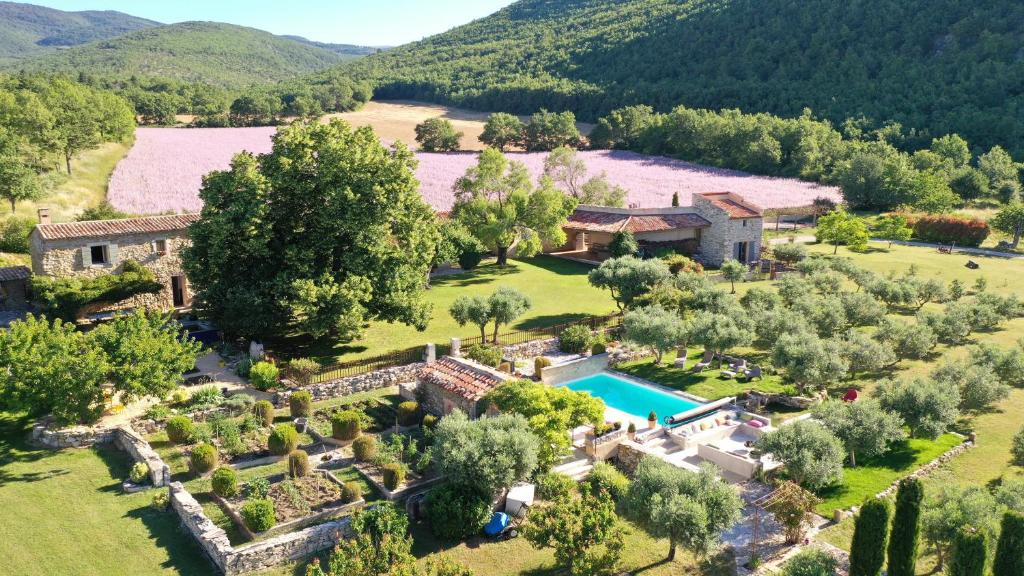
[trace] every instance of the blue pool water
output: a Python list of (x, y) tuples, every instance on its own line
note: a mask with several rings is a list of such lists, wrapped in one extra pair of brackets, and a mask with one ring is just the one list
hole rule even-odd
[(698, 407), (699, 403), (618, 377), (608, 373), (604, 372), (562, 384), (571, 390), (585, 392), (602, 399), (607, 406), (640, 418), (646, 419), (651, 409), (656, 412), (660, 422), (666, 417)]

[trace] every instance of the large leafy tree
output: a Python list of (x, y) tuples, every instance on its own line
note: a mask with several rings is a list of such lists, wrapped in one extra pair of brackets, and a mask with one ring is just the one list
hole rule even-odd
[(801, 393), (809, 388), (819, 389), (844, 378), (849, 368), (849, 364), (843, 355), (843, 346), (841, 342), (833, 339), (822, 339), (813, 333), (802, 331), (781, 334), (772, 348), (772, 362), (778, 368), (785, 370), (787, 375), (797, 386)]
[(905, 241), (910, 239), (912, 235), (912, 230), (909, 226), (905, 217), (898, 214), (892, 214), (879, 217), (872, 231), (879, 238), (889, 240), (890, 249), (893, 241)]
[(561, 146), (578, 147), (581, 142), (581, 134), (577, 128), (575, 115), (571, 111), (567, 111), (559, 113), (551, 112), (542, 109), (531, 116), (528, 124), (524, 127), (522, 139), (522, 143), (527, 151), (548, 151), (553, 150)]
[(586, 163), (579, 157), (574, 149), (568, 146), (560, 146), (552, 151), (544, 160), (544, 173), (548, 176), (561, 188), (583, 205), (623, 207), (628, 194), (626, 190), (621, 187), (611, 185), (603, 173), (588, 179)]
[(997, 530), (997, 502), (991, 493), (984, 487), (977, 485), (962, 486), (954, 482), (939, 483), (928, 495), (924, 502), (922, 518), (922, 534), (926, 542), (932, 546), (935, 551), (939, 571), (943, 568), (947, 552), (961, 530), (972, 529), (994, 536)]
[(700, 554), (708, 553), (717, 544), (719, 535), (738, 521), (743, 504), (736, 490), (718, 479), (715, 466), (705, 465), (697, 472), (681, 469), (660, 459), (648, 456), (640, 461), (623, 504), (628, 514), (653, 535), (669, 538), (668, 560), (674, 559), (677, 545)]
[(429, 152), (449, 152), (458, 150), (463, 133), (456, 130), (450, 121), (440, 117), (434, 117), (426, 120), (415, 127), (416, 140), (420, 145), (422, 151)]
[(498, 265), (506, 265), (509, 247), (516, 245), (516, 255), (527, 257), (539, 252), (544, 244), (561, 245), (567, 240), (562, 226), (571, 212), (575, 209), (576, 202), (554, 186), (550, 179), (543, 177), (535, 190), (525, 166), (518, 162), (511, 162), (498, 150), (489, 147), (481, 153), (477, 165), (472, 167), (455, 184), (456, 199), (451, 216), (462, 223), (484, 244), (497, 252)]
[(166, 315), (140, 311), (127, 315), (119, 315), (111, 322), (101, 325), (88, 335), (106, 356), (110, 367), (109, 378), (115, 389), (121, 393), (123, 401), (128, 402), (145, 396), (164, 397), (177, 387), (182, 381), (182, 374), (195, 366), (195, 362), (202, 349), (202, 345), (193, 339), (180, 337), (178, 325)]
[(1019, 245), (1022, 234), (1024, 234), (1024, 203), (1017, 201), (1013, 201), (1000, 209), (993, 218), (989, 219), (989, 225), (997, 230), (1013, 236), (1011, 244), (1014, 249)]
[(866, 399), (857, 402), (849, 403), (838, 401), (831, 401), (823, 404), (815, 411), (819, 421), (842, 441), (849, 455), (849, 460), (852, 466), (856, 466), (856, 457), (872, 458), (884, 454), (892, 443), (905, 438), (902, 419), (897, 414), (883, 410), (877, 400)]
[(8, 329), (0, 332), (0, 399), (6, 409), (30, 412), (37, 415), (50, 413), (61, 423), (91, 422), (100, 416), (104, 395), (102, 386), (106, 383), (109, 364), (102, 351), (90, 343), (86, 335), (76, 330), (73, 324), (56, 320), (51, 323), (46, 318), (29, 315), (25, 320), (12, 322)]
[(529, 522), (524, 529), (524, 536), (536, 549), (553, 548), (556, 562), (567, 570), (571, 576), (598, 576), (614, 573), (624, 547), (625, 532), (615, 512), (615, 504), (608, 493), (591, 494), (588, 490), (579, 495), (569, 494), (552, 503), (543, 505), (530, 513)]
[(442, 419), (435, 430), (432, 458), (440, 472), (452, 482), (469, 486), (484, 494), (495, 494), (500, 490), (526, 478), (537, 468), (540, 442), (537, 436), (532, 433), (528, 422), (523, 416), (516, 414), (507, 414), (470, 421), (462, 412), (456, 411)]
[(135, 117), (131, 106), (126, 100), (111, 93), (62, 79), (51, 81), (43, 94), (44, 102), (52, 113), (54, 121), (48, 135), (49, 145), (63, 156), (67, 172), (71, 174), (71, 160), (79, 152), (97, 147), (101, 142), (122, 140), (132, 134), (135, 124)]
[(588, 279), (591, 285), (600, 288), (608, 288), (620, 311), (624, 310), (632, 305), (635, 299), (647, 293), (657, 285), (666, 280), (671, 276), (668, 266), (665, 262), (659, 259), (643, 260), (634, 256), (625, 256), (606, 260), (597, 268), (589, 272)]
[(489, 394), (488, 399), (501, 412), (519, 414), (526, 418), (533, 433), (542, 439), (539, 451), (539, 469), (547, 470), (569, 451), (571, 430), (583, 425), (595, 425), (603, 422), (604, 404), (600, 399), (585, 393), (571, 390), (566, 387), (553, 387), (527, 380), (515, 380), (504, 384)]
[(477, 326), (480, 331), (481, 343), (486, 342), (486, 327), (491, 319), (491, 308), (488, 299), (479, 295), (472, 296), (468, 295), (463, 295), (456, 298), (449, 308), (449, 312), (453, 319), (461, 326), (469, 324)]
[(20, 144), (20, 140), (12, 131), (6, 130), (0, 125), (0, 197), (10, 203), (12, 213), (16, 210), (16, 202), (37, 199), (42, 193), (39, 177), (29, 162)]
[(521, 143), (523, 135), (524, 126), (521, 120), (515, 115), (499, 112), (490, 115), (479, 138), (481, 142), (502, 152), (506, 151), (511, 147)]
[(500, 326), (509, 324), (528, 310), (532, 306), (529, 298), (514, 288), (504, 286), (499, 288), (488, 297), (488, 303), (491, 317), (494, 321), (493, 342), (497, 345)]
[(812, 490), (817, 490), (834, 484), (842, 480), (845, 451), (841, 440), (821, 424), (813, 421), (799, 421), (779, 428), (762, 436), (756, 442), (754, 446), (785, 464), (787, 474), (795, 483)]
[(331, 333), (350, 338), (367, 319), (398, 321), (423, 329), (429, 317), (429, 306), (420, 298), (438, 239), (433, 211), (422, 199), (412, 171), (415, 163), (412, 153), (400, 144), (388, 150), (370, 128), (354, 129), (337, 119), (329, 124), (297, 123), (277, 133), (271, 153), (256, 158), (248, 154), (236, 155), (229, 170), (208, 174), (200, 194), (204, 201), (201, 219), (190, 228), (191, 246), (184, 251), (184, 266), (197, 293), (196, 306), (229, 332), (249, 336), (262, 336), (290, 329), (315, 335)]
[(852, 250), (861, 250), (866, 246), (868, 239), (867, 229), (863, 221), (842, 209), (838, 209), (819, 218), (817, 231), (816, 233), (818, 241), (834, 245), (834, 255), (840, 245), (846, 245)]

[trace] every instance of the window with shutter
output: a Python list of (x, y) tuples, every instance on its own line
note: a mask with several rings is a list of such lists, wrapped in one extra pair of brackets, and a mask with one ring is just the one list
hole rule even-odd
[(91, 246), (84, 246), (81, 248), (81, 252), (83, 267), (88, 267), (92, 266), (91, 250)]
[(89, 254), (89, 261), (91, 266), (104, 265), (109, 264), (109, 253), (106, 245), (93, 245), (89, 247), (90, 256)]
[(119, 250), (117, 244), (106, 244), (107, 260), (107, 264), (112, 265), (116, 265), (118, 261)]

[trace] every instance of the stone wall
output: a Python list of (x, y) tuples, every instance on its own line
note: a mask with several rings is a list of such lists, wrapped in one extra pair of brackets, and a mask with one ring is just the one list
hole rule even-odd
[(616, 456), (617, 458), (618, 468), (631, 477), (635, 472), (639, 463), (649, 453), (640, 445), (630, 440), (619, 443)]
[(114, 441), (116, 433), (116, 427), (95, 426), (95, 427), (78, 426), (56, 429), (52, 429), (46, 422), (40, 422), (34, 426), (31, 435), (32, 442), (43, 447), (57, 450), (71, 448), (89, 447), (95, 444), (110, 443)]
[(605, 353), (582, 358), (561, 364), (545, 367), (542, 372), (542, 379), (545, 384), (555, 385), (572, 380), (596, 374), (606, 369), (609, 363), (609, 355)]
[(961, 454), (974, 446), (973, 442), (967, 440), (962, 443), (952, 448), (927, 464), (916, 470), (908, 476), (895, 481), (887, 488), (876, 495), (880, 498), (884, 498), (894, 494), (898, 488), (900, 481), (906, 478), (924, 478), (930, 475), (936, 470), (953, 458)]
[(125, 451), (137, 462), (143, 462), (149, 467), (151, 483), (156, 487), (161, 487), (169, 484), (171, 476), (170, 469), (152, 448), (148, 442), (133, 429), (127, 426), (117, 427), (114, 441), (118, 447)]
[[(31, 237), (32, 268), (35, 274), (59, 277), (79, 277), (90, 278), (123, 271), (123, 263), (127, 260), (133, 260), (154, 272), (157, 281), (163, 285), (163, 290), (156, 294), (140, 294), (107, 309), (147, 308), (163, 310), (173, 308), (171, 285), (171, 276), (183, 276), (180, 254), (182, 249), (190, 244), (185, 229), (181, 231), (140, 234), (129, 234), (112, 238), (87, 238), (52, 240), (44, 240), (35, 231)], [(116, 259), (108, 264), (87, 266), (83, 261), (82, 248), (101, 244), (116, 244)], [(165, 240), (167, 249), (164, 254), (156, 253), (152, 243), (157, 240)], [(189, 288), (186, 304), (190, 302), (192, 292)]]
[[(334, 398), (342, 397), (356, 393), (384, 388), (415, 381), (419, 371), (426, 365), (423, 361), (411, 364), (384, 369), (355, 376), (343, 378), (306, 386), (300, 389), (310, 392), (313, 402)], [(276, 394), (273, 400), (276, 406), (281, 407), (287, 406), (288, 400), (293, 391), (287, 390)]]
[(339, 540), (351, 535), (348, 517), (310, 527), (299, 531), (281, 535), (240, 548), (233, 547), (224, 531), (205, 515), (202, 507), (180, 482), (172, 482), (169, 487), (171, 508), (179, 517), (183, 526), (196, 540), (219, 571), (224, 574), (240, 574), (268, 568), (282, 563), (307, 557), (334, 546)]
[(734, 257), (734, 243), (746, 241), (751, 243), (748, 252), (748, 260), (758, 259), (762, 234), (763, 218), (734, 219), (726, 212), (699, 194), (694, 194), (692, 198), (694, 207), (701, 216), (711, 222), (711, 226), (703, 229), (700, 242), (702, 259), (712, 265), (717, 265), (726, 259)]
[(551, 339), (537, 340), (515, 345), (503, 346), (503, 353), (504, 357), (519, 360), (527, 360), (550, 353), (554, 352), (558, 350), (559, 342), (559, 338), (549, 338)]

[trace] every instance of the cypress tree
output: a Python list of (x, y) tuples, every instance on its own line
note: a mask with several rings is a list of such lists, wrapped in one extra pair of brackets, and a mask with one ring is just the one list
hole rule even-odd
[(897, 493), (895, 510), (888, 548), (888, 576), (915, 576), (921, 525), (921, 509), (924, 492), (923, 484), (916, 478), (907, 478), (900, 482)]
[(671, 205), (673, 207), (678, 207), (680, 201), (678, 192), (674, 192), (672, 196)]
[(983, 532), (971, 529), (958, 532), (953, 542), (947, 576), (984, 576), (987, 556), (987, 538)]
[(1001, 534), (998, 542), (995, 559), (993, 566), (993, 576), (1019, 576), (1024, 574), (1024, 514), (1008, 510), (1003, 517), (1001, 527)]
[(850, 554), (850, 576), (879, 576), (885, 560), (885, 552), (889, 536), (889, 525), (891, 514), (891, 507), (887, 500), (876, 498), (869, 498), (862, 506), (855, 522), (855, 527)]

